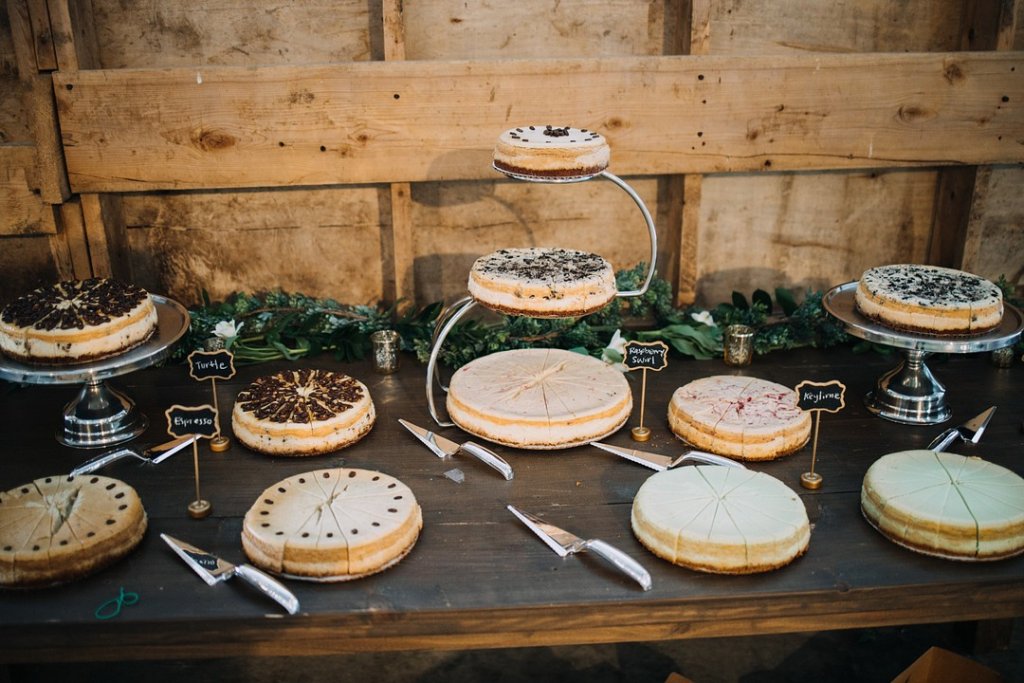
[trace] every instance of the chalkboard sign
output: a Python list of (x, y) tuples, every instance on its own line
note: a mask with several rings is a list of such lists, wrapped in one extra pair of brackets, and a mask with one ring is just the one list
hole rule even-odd
[(192, 378), (197, 380), (214, 379), (231, 379), (236, 373), (233, 363), (233, 354), (225, 349), (212, 352), (200, 351), (193, 351), (187, 358), (190, 368), (189, 373)]
[(824, 383), (805, 381), (796, 386), (799, 408), (808, 411), (823, 411), (833, 413), (837, 413), (845, 407), (844, 395), (846, 388), (844, 384), (837, 380)]
[(668, 347), (664, 342), (660, 341), (645, 343), (631, 341), (626, 343), (624, 347), (625, 353), (623, 363), (628, 370), (634, 370), (638, 369), (659, 371), (667, 367), (667, 359)]
[(213, 438), (219, 434), (219, 424), (217, 411), (213, 406), (205, 405), (191, 407), (179, 405), (174, 405), (165, 411), (168, 425), (168, 433), (173, 436), (180, 437), (195, 434), (202, 438)]

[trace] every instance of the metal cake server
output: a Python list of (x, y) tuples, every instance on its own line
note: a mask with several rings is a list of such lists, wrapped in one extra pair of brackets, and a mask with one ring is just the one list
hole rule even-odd
[(470, 441), (459, 444), (429, 430), (425, 429), (403, 419), (397, 420), (430, 450), (436, 455), (441, 458), (452, 456), (461, 451), (478, 459), (502, 474), (507, 481), (513, 479), (514, 474), (511, 466), (503, 459), (492, 451), (474, 442)]
[(693, 449), (689, 449), (679, 456), (674, 457), (611, 445), (600, 442), (591, 442), (591, 445), (624, 458), (658, 471), (669, 469), (687, 461), (692, 461), (700, 463), (740, 468), (746, 469), (744, 465), (738, 462), (722, 456)]
[(561, 557), (587, 550), (591, 551), (634, 580), (646, 591), (651, 589), (652, 585), (651, 577), (645, 568), (622, 551), (599, 539), (591, 539), (585, 540), (567, 531), (545, 521), (508, 503), (507, 509), (540, 538), (544, 543)]
[(235, 565), (185, 542), (161, 533), (160, 537), (167, 543), (170, 548), (210, 586), (237, 576), (256, 588), (282, 606), (290, 614), (296, 614), (300, 606), (297, 597), (277, 580), (248, 564)]
[(131, 448), (122, 448), (106, 452), (88, 460), (78, 466), (71, 471), (70, 476), (78, 476), (90, 473), (125, 457), (133, 457), (150, 464), (159, 464), (195, 441), (197, 437), (196, 435), (187, 435), (165, 443), (144, 450), (142, 454)]
[(945, 430), (930, 443), (927, 448), (936, 452), (943, 451), (958, 439), (976, 444), (979, 442), (997, 407), (993, 406), (958, 426)]

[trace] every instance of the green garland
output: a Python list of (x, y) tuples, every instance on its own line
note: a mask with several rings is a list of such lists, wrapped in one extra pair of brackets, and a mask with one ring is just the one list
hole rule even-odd
[[(800, 305), (788, 290), (776, 289), (774, 302), (766, 292), (757, 290), (749, 303), (743, 295), (734, 292), (732, 303), (720, 305), (710, 311), (695, 307), (675, 308), (670, 283), (655, 277), (644, 296), (614, 300), (602, 310), (584, 318), (544, 319), (488, 315), (461, 322), (451, 330), (438, 357), (441, 363), (454, 369), (480, 356), (503, 350), (536, 347), (564, 348), (619, 362), (621, 355), (608, 347), (618, 329), (623, 339), (662, 340), (680, 355), (698, 359), (717, 357), (722, 354), (722, 328), (738, 322), (755, 327), (754, 349), (757, 354), (804, 346), (829, 347), (850, 341), (841, 324), (821, 307), (822, 292), (808, 292)], [(342, 304), (336, 301), (277, 291), (257, 294), (236, 293), (223, 302), (211, 303), (204, 293), (204, 304), (191, 310), (192, 324), (176, 358), (182, 359), (193, 350), (205, 348), (211, 339), (221, 339), (240, 364), (282, 359), (295, 360), (329, 351), (341, 360), (361, 359), (370, 352), (369, 335), (380, 329), (395, 329), (401, 334), (403, 350), (413, 351), (422, 363), (429, 357), (435, 324), (444, 307), (438, 302), (419, 309)], [(619, 290), (638, 289), (646, 274), (646, 265), (617, 273)]]

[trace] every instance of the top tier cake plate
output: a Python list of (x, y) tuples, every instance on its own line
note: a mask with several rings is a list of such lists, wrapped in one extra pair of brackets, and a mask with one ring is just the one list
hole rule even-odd
[(933, 353), (962, 354), (989, 351), (1009, 346), (1017, 342), (1024, 327), (1024, 317), (1018, 309), (1006, 303), (1002, 321), (998, 327), (985, 333), (976, 335), (932, 335), (896, 330), (882, 325), (864, 316), (856, 309), (855, 294), (858, 282), (854, 281), (834, 287), (823, 296), (823, 304), (826, 310), (845, 324), (847, 332), (858, 338), (903, 350), (905, 357), (898, 366), (884, 374), (865, 398), (866, 407), (873, 413), (885, 419), (906, 424), (929, 425), (941, 423), (949, 419), (952, 413), (946, 401), (946, 388), (939, 382), (925, 363), (926, 356)]
[[(563, 184), (581, 182), (597, 178), (603, 178), (613, 183), (625, 192), (633, 201), (641, 212), (649, 234), (650, 254), (649, 265), (643, 284), (637, 289), (617, 292), (616, 297), (637, 297), (647, 292), (652, 281), (656, 269), (657, 249), (657, 238), (655, 226), (649, 210), (633, 188), (620, 178), (606, 170), (593, 174), (557, 177), (529, 175), (509, 172), (494, 166), (495, 170), (513, 179), (530, 182), (552, 184)], [(458, 322), (480, 302), (471, 296), (466, 296), (453, 303), (439, 318), (432, 341), (432, 347), (427, 367), (426, 384), (426, 394), (429, 411), (433, 420), (441, 427), (455, 426), (453, 422), (441, 419), (436, 408), (433, 390), (433, 386), (438, 356), (445, 339)], [(438, 383), (442, 390), (447, 392), (448, 388), (438, 378)]]
[(122, 354), (86, 363), (66, 365), (41, 365), (22, 363), (0, 356), (0, 379), (27, 384), (83, 384), (82, 389), (74, 399), (64, 407), (61, 426), (56, 433), (57, 440), (64, 445), (79, 448), (101, 448), (125, 442), (138, 436), (146, 429), (148, 421), (127, 395), (109, 386), (105, 380), (148, 367), (168, 357), (174, 345), (189, 328), (190, 317), (185, 308), (175, 301), (158, 295), (150, 294), (158, 314), (157, 330), (146, 342)]

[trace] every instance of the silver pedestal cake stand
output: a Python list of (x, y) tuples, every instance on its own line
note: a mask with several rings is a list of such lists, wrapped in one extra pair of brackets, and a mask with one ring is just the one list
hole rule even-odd
[(855, 301), (856, 281), (836, 286), (823, 296), (823, 304), (826, 310), (845, 324), (847, 332), (856, 337), (902, 350), (905, 357), (898, 366), (882, 375), (878, 380), (875, 388), (865, 396), (866, 407), (873, 413), (885, 419), (906, 424), (929, 425), (941, 423), (949, 419), (952, 413), (946, 402), (946, 389), (933, 374), (924, 361), (932, 353), (962, 354), (989, 351), (1009, 346), (1017, 342), (1024, 327), (1024, 316), (1014, 306), (1006, 305), (1002, 323), (996, 328), (983, 334), (967, 336), (939, 336), (906, 332), (886, 327), (863, 316), (856, 308)]
[[(641, 287), (637, 289), (617, 292), (616, 297), (634, 297), (643, 295), (649, 288), (656, 270), (657, 248), (657, 238), (655, 226), (651, 214), (642, 200), (631, 186), (617, 176), (607, 171), (602, 171), (595, 174), (559, 177), (540, 176), (512, 173), (494, 166), (495, 170), (513, 179), (530, 182), (552, 184), (563, 184), (581, 182), (597, 178), (607, 179), (626, 192), (640, 210), (646, 225), (649, 237), (650, 251), (649, 267)], [(458, 300), (445, 310), (437, 321), (432, 341), (432, 348), (427, 367), (426, 382), (426, 396), (431, 417), (440, 427), (452, 427), (455, 423), (440, 418), (434, 398), (433, 385), (439, 353), (446, 337), (461, 319), (479, 303), (471, 295)], [(449, 390), (438, 377), (438, 384), (444, 393)]]
[(56, 431), (56, 438), (62, 444), (77, 448), (97, 448), (122, 443), (137, 437), (146, 429), (149, 420), (137, 409), (132, 399), (107, 384), (106, 380), (151, 366), (169, 356), (173, 346), (188, 330), (190, 319), (187, 310), (175, 301), (156, 295), (151, 295), (157, 310), (159, 327), (148, 341), (122, 354), (92, 362), (70, 365), (31, 365), (0, 357), (0, 379), (27, 384), (83, 384), (81, 391), (63, 410), (61, 427)]

